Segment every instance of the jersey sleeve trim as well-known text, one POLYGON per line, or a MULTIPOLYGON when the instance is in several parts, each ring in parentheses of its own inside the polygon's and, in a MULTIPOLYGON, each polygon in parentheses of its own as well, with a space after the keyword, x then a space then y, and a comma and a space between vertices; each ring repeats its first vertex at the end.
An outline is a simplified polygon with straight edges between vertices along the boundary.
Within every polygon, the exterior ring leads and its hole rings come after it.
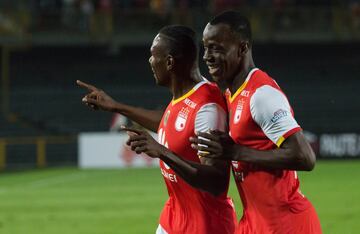
POLYGON ((285 133, 284 135, 280 137, 276 143, 277 147, 280 147, 285 140, 286 139, 293 134, 301 130, 301 127, 297 127, 295 128, 294 128, 285 133))

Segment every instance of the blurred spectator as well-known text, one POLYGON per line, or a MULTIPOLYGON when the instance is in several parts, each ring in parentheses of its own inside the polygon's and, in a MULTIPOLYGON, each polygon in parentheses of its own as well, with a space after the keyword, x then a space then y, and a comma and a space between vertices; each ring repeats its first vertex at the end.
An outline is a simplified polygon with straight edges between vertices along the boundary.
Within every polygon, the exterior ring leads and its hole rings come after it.
POLYGON ((165 19, 169 18, 169 14, 170 15, 174 5, 173 0, 151 0, 150 3, 150 9, 158 15, 161 19, 165 19))
POLYGON ((128 9, 134 6, 134 4, 133 0, 116 0, 114 3, 114 7, 120 8, 123 9, 128 9))
POLYGON ((358 0, 353 0, 350 2, 351 20, 351 24, 353 31, 358 32, 360 32, 360 1, 358 0))
POLYGON ((69 29, 74 28, 74 26, 76 23, 76 11, 75 0, 63 0, 62 8, 61 12, 62 12, 61 20, 63 25, 64 26, 69 29))
POLYGON ((149 0, 133 0, 134 4, 135 7, 138 8, 145 8, 149 7, 149 0))
POLYGON ((96 14, 94 18, 94 24, 92 31, 96 32, 97 35, 108 35, 112 34, 113 30, 113 8, 112 1, 110 0, 98 0, 97 3, 96 14))
POLYGON ((213 6, 214 10, 216 13, 220 13, 220 12, 234 8, 237 8, 241 6, 244 6, 246 2, 246 0, 213 0, 213 6))
POLYGON ((189 10, 189 1, 187 0, 178 0, 180 1, 176 1, 176 3, 174 6, 175 10, 176 9, 173 13, 173 17, 172 21, 179 23, 177 24, 187 25, 191 25, 192 23, 192 17, 189 10))
POLYGON ((93 13, 94 13, 94 6, 92 1, 90 0, 81 0, 80 3, 80 10, 81 14, 80 27, 82 31, 89 32, 90 27, 93 13))
POLYGON ((291 1, 289 0, 273 0, 274 14, 274 19, 275 23, 274 28, 277 29, 289 29, 292 25, 292 20, 293 18, 291 14, 292 12, 287 9, 291 4, 291 1))

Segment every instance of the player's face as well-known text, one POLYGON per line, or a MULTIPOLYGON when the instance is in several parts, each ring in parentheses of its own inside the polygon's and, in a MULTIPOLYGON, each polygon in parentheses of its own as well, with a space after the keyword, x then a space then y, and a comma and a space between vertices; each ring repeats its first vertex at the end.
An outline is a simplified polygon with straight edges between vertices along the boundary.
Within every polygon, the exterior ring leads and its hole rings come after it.
POLYGON ((231 82, 239 71, 238 71, 241 59, 239 52, 239 42, 229 26, 225 24, 221 24, 213 25, 207 24, 204 30, 203 34, 204 54, 203 58, 207 65, 210 73, 214 80, 221 83, 226 81, 231 82))
POLYGON ((168 54, 165 52, 167 51, 164 45, 164 43, 159 35, 157 35, 154 39, 150 50, 151 54, 151 57, 149 58, 149 62, 155 78, 156 82, 157 85, 166 86, 169 81, 168 76, 167 64, 167 60, 168 54))

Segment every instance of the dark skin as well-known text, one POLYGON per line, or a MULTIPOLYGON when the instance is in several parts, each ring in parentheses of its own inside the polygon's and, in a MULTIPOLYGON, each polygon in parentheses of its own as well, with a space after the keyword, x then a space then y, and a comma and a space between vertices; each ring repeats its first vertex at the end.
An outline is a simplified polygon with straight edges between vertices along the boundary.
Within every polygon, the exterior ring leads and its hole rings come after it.
MULTIPOLYGON (((215 196, 219 195, 226 191, 229 174, 229 163, 225 161, 211 158, 200 157, 200 163, 193 162, 182 158, 172 152, 164 146, 158 143, 148 132, 126 127, 122 129, 127 132, 129 136, 127 143, 137 154, 144 153, 153 158, 159 158, 169 166, 181 177, 189 184, 194 187, 208 192, 215 196)), ((166 42, 159 33, 155 38, 151 47, 151 55, 149 62, 153 72, 157 84, 169 88, 173 95, 174 99, 181 97, 195 86, 202 78, 196 63, 190 64, 185 61, 176 60, 170 53, 166 42)), ((82 101, 91 108, 114 112, 118 112, 127 116, 147 128, 156 131, 160 123, 163 112, 146 110, 118 103, 103 91, 93 86, 80 81, 76 81, 80 86, 88 89, 90 93, 85 96, 82 101)))
POLYGON ((90 92, 82 98, 82 102, 86 105, 95 110, 101 110, 110 112, 119 113, 129 118, 143 126, 151 131, 156 132, 157 130, 163 114, 163 110, 150 110, 138 107, 131 106, 120 102, 116 101, 105 92, 102 90, 90 84, 77 80, 77 84, 81 87, 86 89, 90 92))
POLYGON ((192 186, 196 188, 201 189, 210 193, 215 196, 218 196, 226 190, 227 186, 226 182, 229 178, 229 164, 222 160, 202 157, 200 158, 201 164, 193 162, 182 158, 172 152, 164 146, 158 143, 148 132, 125 127, 122 129, 128 132, 129 138, 126 144, 130 146, 132 150, 136 152, 137 154, 144 153, 153 158, 158 158, 165 162, 169 166, 182 178, 192 186))
MULTIPOLYGON (((279 148, 271 150, 257 150, 235 143, 227 133, 216 131, 212 131, 209 133, 198 133, 197 137, 191 137, 192 147, 195 149, 209 152, 199 156, 227 160, 241 161, 254 164, 267 169, 282 169, 289 170, 310 171, 314 168, 316 159, 314 152, 301 131, 291 135, 283 142, 279 148), (209 141, 199 139, 199 136, 207 138, 209 141), (197 145, 202 143, 205 147, 197 145)), ((235 93, 244 82, 248 73, 255 67, 252 56, 251 47, 249 41, 243 39, 232 30, 229 25, 219 23, 216 25, 207 25, 203 34, 203 41, 205 50, 204 59, 208 66, 209 72, 217 83, 225 83, 231 92, 235 93)))

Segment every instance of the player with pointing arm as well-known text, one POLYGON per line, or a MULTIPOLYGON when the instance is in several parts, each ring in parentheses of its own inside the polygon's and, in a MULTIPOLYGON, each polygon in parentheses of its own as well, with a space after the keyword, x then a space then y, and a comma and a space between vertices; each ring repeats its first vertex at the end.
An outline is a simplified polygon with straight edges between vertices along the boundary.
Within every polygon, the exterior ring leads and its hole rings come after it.
POLYGON ((160 169, 168 189, 169 197, 160 216, 160 223, 156 233, 181 234, 185 233, 194 234, 233 234, 236 226, 236 219, 234 209, 231 201, 227 196, 230 173, 229 162, 213 159, 197 157, 198 151, 193 149, 188 139, 195 134, 195 131, 207 131, 211 129, 226 130, 226 106, 221 92, 218 87, 201 76, 197 64, 197 51, 195 33, 189 28, 182 26, 170 26, 162 29, 153 41, 151 48, 151 56, 149 60, 157 85, 168 87, 172 93, 173 97, 161 118, 159 111, 150 111, 140 108, 132 107, 115 101, 103 91, 80 81, 76 82, 81 86, 88 89, 90 93, 83 98, 83 102, 91 107, 123 114, 151 130, 158 132, 158 141, 152 138, 148 132, 127 128, 123 128, 130 134, 127 143, 136 153, 145 153, 151 157, 160 159, 160 169))

